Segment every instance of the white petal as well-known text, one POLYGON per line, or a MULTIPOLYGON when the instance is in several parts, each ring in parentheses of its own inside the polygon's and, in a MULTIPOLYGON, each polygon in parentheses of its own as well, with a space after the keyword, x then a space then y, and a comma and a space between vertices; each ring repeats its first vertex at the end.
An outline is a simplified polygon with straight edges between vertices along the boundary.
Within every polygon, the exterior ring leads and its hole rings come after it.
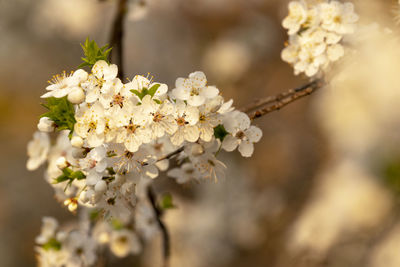
POLYGON ((182 127, 180 127, 170 139, 173 144, 177 146, 181 145, 184 141, 184 128, 182 127))
POLYGON ((262 136, 262 132, 258 127, 254 126, 249 126, 251 127, 244 132, 247 137, 248 138, 250 142, 254 143, 258 142, 261 138, 262 136))
POLYGON ((205 100, 204 96, 198 95, 192 95, 194 96, 190 96, 187 100, 188 104, 195 107, 199 106, 203 104, 204 104, 205 100))
POLYGON ((248 141, 243 141, 239 144, 239 148, 238 149, 242 156, 245 157, 249 157, 253 154, 254 148, 254 144, 248 141))
POLYGON ((208 87, 204 87, 201 91, 201 95, 203 95, 205 97, 211 99, 209 98, 213 98, 216 97, 219 93, 219 89, 214 86, 206 86, 208 87))
POLYGON ((195 126, 193 126, 188 125, 184 127, 184 134, 185 140, 189 141, 190 142, 194 142, 198 140, 199 136, 199 131, 198 127, 194 125, 195 126))
POLYGON ((104 135, 103 133, 99 134, 91 133, 93 134, 88 135, 87 138, 88 143, 90 147, 96 147, 102 145, 104 142, 104 135))
POLYGON ((93 171, 89 172, 89 173, 86 178, 86 184, 89 185, 94 185, 100 181, 102 177, 101 174, 98 173, 94 171, 93 171))
POLYGON ((202 87, 206 86, 207 82, 207 81, 206 77, 204 73, 200 71, 198 71, 191 73, 189 76, 194 86, 198 88, 202 88, 202 87))
POLYGON ((236 149, 239 143, 239 140, 235 137, 231 135, 227 135, 224 139, 222 143, 222 148, 227 151, 230 152, 236 149))

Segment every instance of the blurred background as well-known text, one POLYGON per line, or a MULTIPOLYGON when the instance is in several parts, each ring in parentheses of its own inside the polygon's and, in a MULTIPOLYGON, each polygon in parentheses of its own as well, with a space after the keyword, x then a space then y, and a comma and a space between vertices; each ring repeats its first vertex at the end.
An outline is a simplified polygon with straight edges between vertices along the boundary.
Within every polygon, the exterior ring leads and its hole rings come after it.
MULTIPOLYGON (((329 86, 311 96, 256 121, 264 134, 251 159, 242 159, 238 153, 220 154, 228 168, 226 178, 217 182, 179 186, 165 176, 157 179, 156 188, 158 192, 172 192, 177 209, 169 210, 165 217, 172 239, 171 267, 271 266, 276 267, 348 267, 400 267, 400 204, 398 200, 400 189, 400 108, 400 90, 399 86, 400 52, 396 20, 399 13, 397 1, 358 1, 354 3, 365 27, 352 41, 348 56, 326 76, 329 86), (371 25, 375 20, 380 25, 371 25)), ((74 216, 53 199, 53 189, 43 180, 41 171, 31 172, 26 171, 26 145, 36 128, 38 117, 43 112, 39 98, 52 75, 75 69, 80 64, 81 44, 87 36, 102 44, 108 43, 116 1, 76 0, 0 0, 0 149, 0 267, 35 266, 34 237, 39 234, 42 216, 52 215, 62 221, 73 220, 74 216)), ((293 69, 279 58, 287 36, 280 23, 287 14, 287 0, 149 0, 146 7, 133 2, 125 26, 125 74, 131 78, 137 74, 151 75, 173 88, 175 80, 197 70, 204 70, 211 85, 216 84, 226 99, 233 98, 235 107, 241 107, 257 98, 275 94, 307 83, 307 78, 293 76, 293 69)), ((111 259, 111 266, 155 266, 160 252, 159 239, 147 245, 142 255, 124 260, 111 259)))

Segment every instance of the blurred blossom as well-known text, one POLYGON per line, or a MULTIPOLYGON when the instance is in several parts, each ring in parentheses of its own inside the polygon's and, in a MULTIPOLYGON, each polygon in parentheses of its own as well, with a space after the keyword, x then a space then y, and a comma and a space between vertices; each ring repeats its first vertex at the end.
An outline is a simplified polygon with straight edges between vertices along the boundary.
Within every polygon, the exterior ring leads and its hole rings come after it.
POLYGON ((361 232, 370 229, 379 225, 384 217, 388 214, 391 206, 390 195, 375 181, 376 179, 370 174, 365 172, 362 166, 353 161, 346 160, 328 168, 318 176, 319 183, 313 193, 309 204, 302 213, 295 224, 288 243, 294 251, 300 251, 304 249, 308 249, 322 256, 338 241, 344 236, 361 232))
POLYGON ((319 110, 318 114, 329 138, 333 148, 336 152, 364 159, 375 156, 378 151, 391 148, 400 142, 400 137, 397 133, 400 129, 400 110, 397 105, 400 101, 399 78, 398 71, 400 67, 400 48, 397 36, 375 25, 371 25, 360 29, 351 43, 357 50, 347 56, 332 72, 328 78, 329 88, 323 91, 318 102, 319 110))
POLYGON ((256 191, 249 176, 245 176, 241 169, 231 166, 228 175, 229 179, 216 184, 209 184, 195 185, 200 187, 197 193, 196 202, 192 203, 184 200, 177 200, 178 209, 169 211, 166 215, 167 223, 171 233, 174 252, 172 252, 171 266, 190 266, 194 267, 209 266, 215 266, 228 263, 236 257, 239 249, 251 249, 260 245, 267 238, 263 230, 263 221, 278 215, 282 210, 284 203, 280 190, 270 189, 261 192, 256 191))
POLYGON ((95 0, 70 0, 66 1, 54 0, 36 0, 38 3, 33 10, 30 18, 31 22, 30 24, 37 33, 47 36, 52 36, 56 33, 67 39, 74 39, 81 40, 87 37, 95 29, 97 24, 104 19, 104 14, 100 14, 101 5, 95 0))
POLYGON ((394 229, 385 235, 383 239, 378 244, 375 248, 370 256, 371 259, 369 267, 396 267, 400 266, 399 247, 400 249, 400 224, 398 224, 394 229))
POLYGON ((238 42, 227 40, 219 40, 208 48, 205 55, 203 62, 204 67, 211 72, 212 72, 215 77, 218 77, 222 80, 229 80, 234 81, 239 80, 244 73, 248 69, 252 59, 251 51, 249 51, 249 48, 243 44, 238 42))
POLYGON ((129 9, 128 15, 128 19, 135 21, 140 20, 146 17, 148 13, 148 0, 131 0, 130 2, 129 0, 129 5, 128 9, 129 9))
POLYGON ((179 0, 181 3, 183 5, 192 11, 199 14, 207 12, 209 14, 228 14, 239 10, 245 8, 247 9, 259 6, 263 3, 263 0, 194 0, 190 1, 184 0, 179 0))

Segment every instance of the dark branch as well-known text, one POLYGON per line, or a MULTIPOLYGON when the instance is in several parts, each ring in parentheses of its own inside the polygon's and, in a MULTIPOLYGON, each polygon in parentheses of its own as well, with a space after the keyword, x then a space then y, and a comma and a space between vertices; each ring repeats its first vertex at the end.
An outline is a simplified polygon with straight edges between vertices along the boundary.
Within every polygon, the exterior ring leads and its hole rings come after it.
POLYGON ((313 93, 322 87, 322 81, 318 80, 309 83, 305 85, 298 88, 292 89, 280 94, 266 98, 262 99, 251 105, 247 106, 244 110, 249 116, 251 120, 261 117, 271 112, 278 110, 295 101, 313 93), (253 112, 249 112, 255 109, 260 108, 253 112), (261 106, 266 106, 261 108, 261 106))
POLYGON ((169 265, 170 249, 170 239, 167 227, 165 225, 161 219, 163 212, 161 208, 157 205, 155 192, 151 186, 149 186, 147 191, 149 200, 154 211, 156 216, 156 219, 161 231, 163 239, 163 267, 168 267, 169 265))
POLYGON ((124 23, 125 19, 128 9, 128 0, 118 0, 118 4, 116 14, 114 18, 112 29, 110 37, 109 44, 113 49, 111 50, 110 57, 115 57, 115 62, 118 66, 119 70, 118 77, 122 79, 124 77, 123 54, 123 47, 124 27, 124 23))
POLYGON ((302 91, 318 83, 318 79, 314 81, 310 82, 300 87, 292 89, 290 89, 287 91, 279 94, 258 99, 246 106, 242 108, 241 109, 242 112, 248 113, 256 109, 266 105, 280 100, 296 93, 297 92, 302 91))
POLYGON ((169 159, 178 154, 184 150, 184 147, 183 146, 178 149, 158 159, 157 162, 167 159, 169 159))

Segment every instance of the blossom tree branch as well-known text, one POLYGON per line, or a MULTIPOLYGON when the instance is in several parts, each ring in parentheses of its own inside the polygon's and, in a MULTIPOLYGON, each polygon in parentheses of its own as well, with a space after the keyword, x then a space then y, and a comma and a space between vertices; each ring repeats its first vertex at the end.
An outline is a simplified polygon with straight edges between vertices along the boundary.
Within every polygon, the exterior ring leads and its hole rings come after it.
POLYGON ((251 120, 261 117, 265 115, 274 111, 279 110, 289 104, 295 102, 295 101, 313 93, 322 87, 323 83, 321 80, 315 80, 302 86, 294 89, 290 89, 287 91, 274 96, 272 96, 258 100, 252 104, 245 107, 241 110, 248 114, 251 120))
POLYGON ((163 262, 162 267, 169 267, 170 247, 170 239, 167 227, 166 226, 161 219, 161 218, 163 214, 163 210, 157 205, 156 201, 156 197, 155 193, 153 189, 150 184, 147 192, 148 198, 150 202, 154 212, 156 216, 156 219, 162 234, 163 240, 163 262))
POLYGON ((109 44, 113 49, 110 54, 110 58, 115 54, 115 63, 119 66, 118 77, 122 79, 124 77, 123 60, 123 47, 124 27, 124 23, 125 19, 128 9, 128 0, 118 0, 118 4, 116 14, 114 18, 112 29, 110 37, 109 44))

